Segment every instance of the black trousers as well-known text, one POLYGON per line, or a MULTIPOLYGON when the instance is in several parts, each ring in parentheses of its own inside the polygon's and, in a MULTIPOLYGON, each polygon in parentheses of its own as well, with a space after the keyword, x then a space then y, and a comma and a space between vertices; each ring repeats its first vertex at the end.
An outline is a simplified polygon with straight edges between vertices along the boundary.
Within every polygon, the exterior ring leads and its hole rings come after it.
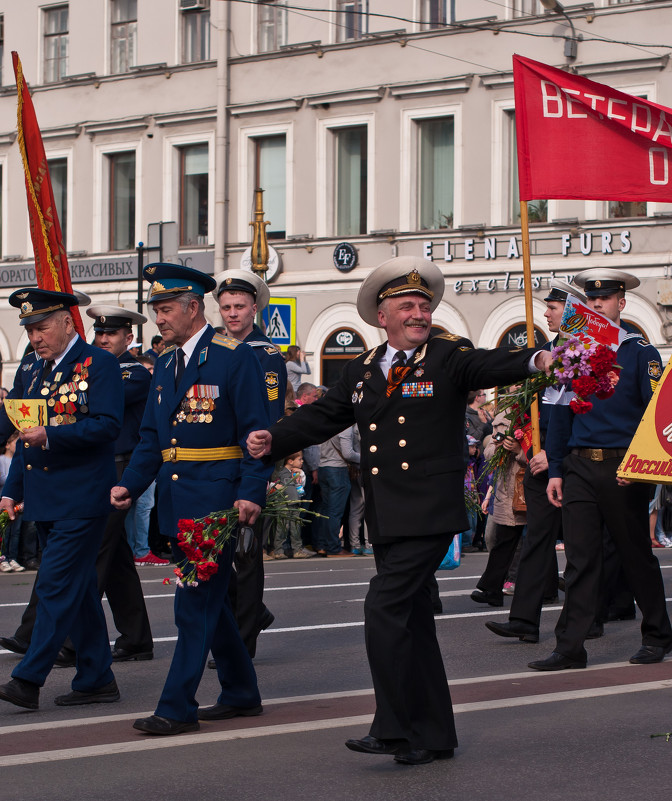
POLYGON ((373 545, 377 574, 372 578, 364 605, 366 646, 376 699, 376 710, 370 733, 379 739, 406 739, 412 747, 442 750, 456 747, 457 741, 451 699, 440 649, 437 640, 429 583, 451 544, 452 534, 401 539, 389 543, 373 545))
POLYGON ((523 543, 514 596, 512 602, 509 616, 511 620, 521 620, 539 627, 542 607, 544 597, 557 596, 558 586, 558 567, 555 545, 562 532, 562 510, 549 503, 546 493, 548 478, 547 471, 532 476, 528 466, 524 479, 524 487, 527 510, 527 531, 523 543))
POLYGON ((642 629, 642 644, 666 647, 672 642, 672 630, 666 608, 664 588, 659 562, 651 550, 648 513, 649 486, 635 483, 621 487, 616 482, 616 472, 619 462, 618 458, 595 462, 572 453, 565 458, 562 514, 567 566, 565 570, 565 604, 556 626, 556 651, 579 662, 587 658, 584 643, 588 631, 600 608, 603 558, 603 525, 607 528, 620 555, 625 576, 643 616, 642 629))
MULTIPOLYGON (((107 596, 114 622, 119 635, 114 647, 132 651, 151 651, 153 647, 152 635, 140 581, 134 562, 133 554, 126 537, 125 522, 127 510, 113 510, 108 516, 96 561, 97 582, 100 594, 107 596)), ((37 598, 34 585, 28 605, 24 612, 15 636, 25 642, 30 642, 35 621, 37 598)), ((117 473, 119 480, 129 459, 117 462, 117 473)), ((68 640, 66 646, 75 650, 68 640)))
POLYGON ((230 601, 239 629, 241 637, 251 658, 255 657, 257 639, 261 629, 261 621, 267 609, 263 602, 264 578, 262 535, 262 523, 258 520, 254 527, 256 546, 252 555, 240 557, 236 554, 234 561, 235 570, 231 574, 228 592, 230 601))
POLYGON ((485 569, 477 584, 478 589, 492 593, 501 594, 508 571, 514 557, 518 544, 523 532, 524 524, 512 526, 496 523, 495 543, 490 551, 485 569))

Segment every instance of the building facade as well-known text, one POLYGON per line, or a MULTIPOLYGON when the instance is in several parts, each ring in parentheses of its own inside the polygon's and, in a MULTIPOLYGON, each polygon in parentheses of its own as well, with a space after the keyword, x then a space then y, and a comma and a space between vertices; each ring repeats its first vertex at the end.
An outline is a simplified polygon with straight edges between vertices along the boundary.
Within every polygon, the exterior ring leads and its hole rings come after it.
MULTIPOLYGON (((664 33, 672 27, 672 3, 668 0, 597 0, 548 11, 539 0, 79 0, 53 2, 0 0, 0 350, 8 383, 27 343, 6 300, 14 287, 34 282, 22 166, 16 139, 16 98, 10 51, 18 51, 41 126, 74 283, 96 301, 134 306, 137 297, 138 243, 154 244, 148 225, 165 221, 162 257, 212 272, 248 263, 254 187, 263 187, 265 217, 271 246, 271 331, 280 343, 295 342, 307 351, 316 382, 333 383, 345 358, 381 342, 381 332, 362 323, 354 305, 360 283, 374 266, 395 255, 423 255, 438 264, 446 277, 446 294, 435 314, 436 326, 468 337, 480 347, 520 342, 524 325, 521 242, 517 184, 512 54, 518 53, 672 107, 672 69, 664 33)), ((671 204, 540 199, 530 203, 534 317, 540 340, 546 336, 543 299, 552 276, 570 279, 582 269, 607 266, 635 273, 642 285, 629 295, 624 316, 668 356, 672 353, 671 204)), ((208 300, 208 317, 217 322, 215 302, 208 300)), ((155 249, 144 254, 144 263, 159 257, 155 249)), ((145 342, 155 330, 145 326, 145 342)))

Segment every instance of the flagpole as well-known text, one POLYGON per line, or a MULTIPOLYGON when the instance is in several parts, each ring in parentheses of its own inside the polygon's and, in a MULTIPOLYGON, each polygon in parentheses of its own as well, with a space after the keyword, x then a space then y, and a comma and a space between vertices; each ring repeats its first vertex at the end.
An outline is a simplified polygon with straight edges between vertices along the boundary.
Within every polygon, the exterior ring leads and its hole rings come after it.
MULTIPOLYGON (((523 256, 524 288, 527 342, 528 347, 534 347, 535 341, 532 300, 532 282, 529 235, 528 201, 520 200, 520 210, 523 256)), ((538 402, 536 394, 530 408, 533 454, 537 454, 541 449, 538 402)))

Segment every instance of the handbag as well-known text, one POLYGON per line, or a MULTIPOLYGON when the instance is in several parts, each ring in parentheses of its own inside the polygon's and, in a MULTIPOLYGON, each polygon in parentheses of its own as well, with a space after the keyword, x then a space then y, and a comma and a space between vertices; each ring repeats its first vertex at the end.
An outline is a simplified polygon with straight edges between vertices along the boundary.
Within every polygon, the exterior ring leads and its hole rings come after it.
POLYGON ((450 545, 447 552, 438 569, 443 570, 450 570, 455 569, 460 566, 461 558, 461 542, 462 534, 458 533, 454 535, 453 540, 450 545))
POLYGON ((527 511, 527 507, 525 498, 523 481, 526 470, 527 469, 521 466, 515 474, 514 483, 514 488, 512 500, 512 509, 514 513, 523 513, 527 511))

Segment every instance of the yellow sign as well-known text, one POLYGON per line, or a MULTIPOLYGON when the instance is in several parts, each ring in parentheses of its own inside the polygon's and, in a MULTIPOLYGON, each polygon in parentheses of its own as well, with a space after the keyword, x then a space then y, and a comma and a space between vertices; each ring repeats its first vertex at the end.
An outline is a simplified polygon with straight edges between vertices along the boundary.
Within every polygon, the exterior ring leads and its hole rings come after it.
POLYGON ((17 430, 21 431, 30 428, 47 425, 47 405, 45 399, 4 399, 4 405, 7 415, 17 430))
MULTIPOLYGON (((625 456, 617 471, 619 477, 642 482, 672 484, 672 358, 671 358, 657 386, 625 456)), ((649 376, 661 369, 655 361, 649 368, 649 376)))

